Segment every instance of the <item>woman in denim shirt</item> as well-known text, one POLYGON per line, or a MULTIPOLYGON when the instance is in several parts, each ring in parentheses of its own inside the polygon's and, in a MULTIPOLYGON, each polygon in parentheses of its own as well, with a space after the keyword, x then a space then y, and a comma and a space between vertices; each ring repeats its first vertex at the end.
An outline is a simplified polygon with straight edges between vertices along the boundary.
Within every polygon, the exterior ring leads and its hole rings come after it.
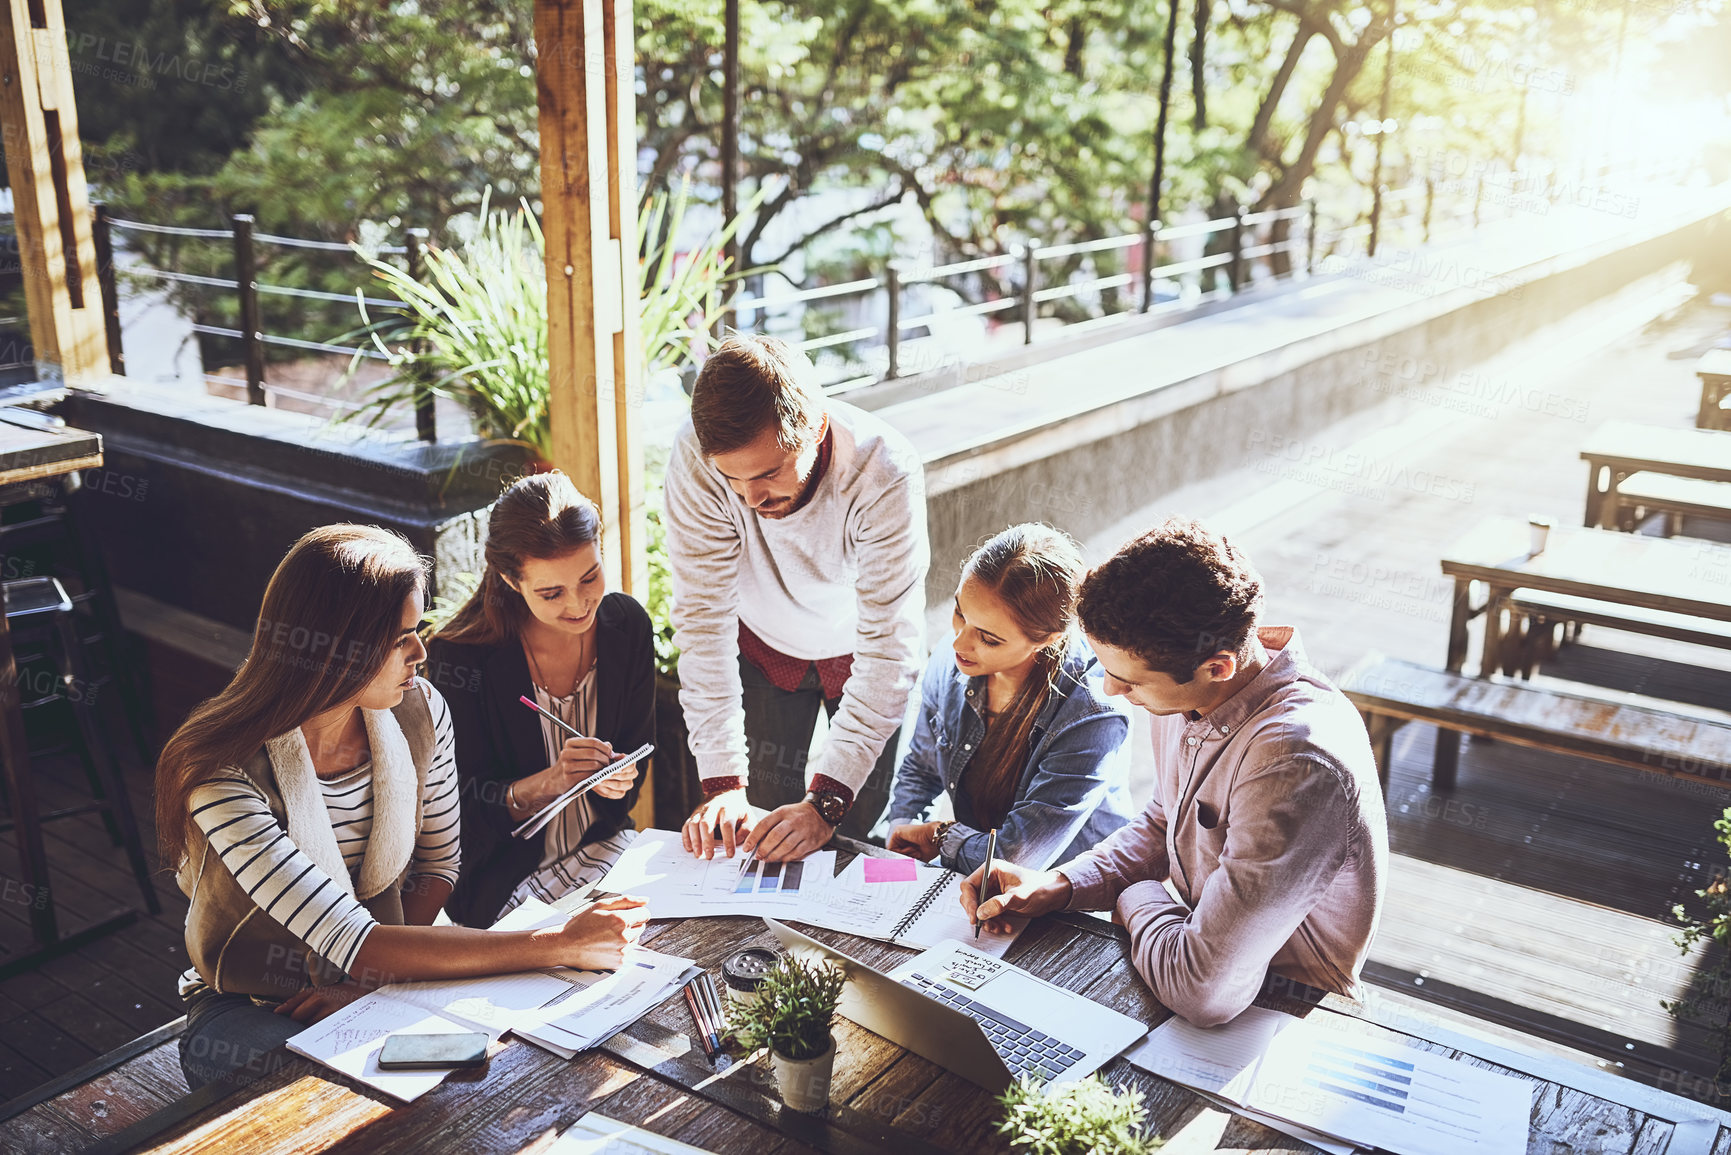
POLYGON ((998 857, 1040 870, 1090 848, 1130 821, 1133 811, 1127 785, 1129 712, 1123 700, 1106 696, 1098 663, 1075 627, 1075 604, 1086 566, 1070 537, 1042 524, 1021 524, 999 533, 969 557, 955 599, 952 649, 933 652, 922 679, 919 714, 908 752, 896 775, 890 807, 890 849, 969 874, 984 863, 989 828, 999 828, 998 857), (948 790, 956 819, 952 822, 923 821, 938 793, 948 790))

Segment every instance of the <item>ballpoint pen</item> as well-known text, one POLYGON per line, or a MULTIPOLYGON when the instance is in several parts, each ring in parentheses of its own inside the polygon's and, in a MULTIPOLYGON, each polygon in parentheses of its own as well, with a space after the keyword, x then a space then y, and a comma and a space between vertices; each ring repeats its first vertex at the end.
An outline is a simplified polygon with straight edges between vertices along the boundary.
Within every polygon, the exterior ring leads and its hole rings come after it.
POLYGON ((722 1050, 722 1037, 724 1030, 724 1013, 712 976, 706 970, 697 976, 699 988, 709 1010, 711 1039, 715 1052, 719 1056, 722 1050))
POLYGON ((989 833, 984 870, 982 877, 980 895, 973 920, 973 928, 975 940, 979 938, 982 924, 978 914, 979 908, 992 897, 993 861, 995 857, 996 842, 998 833, 994 827, 989 833))
POLYGON ((562 719, 542 707, 529 697, 520 695, 520 701, 546 718, 552 721, 567 732, 572 738, 584 738, 582 734, 562 719))

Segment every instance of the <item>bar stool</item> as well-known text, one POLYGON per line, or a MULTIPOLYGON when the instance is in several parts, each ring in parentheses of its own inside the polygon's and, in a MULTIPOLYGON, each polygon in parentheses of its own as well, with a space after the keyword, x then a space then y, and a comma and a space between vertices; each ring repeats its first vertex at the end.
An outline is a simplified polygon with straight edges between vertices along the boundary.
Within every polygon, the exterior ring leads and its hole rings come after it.
POLYGON ((70 596, 74 607, 84 611, 73 618, 75 633, 82 645, 96 649, 101 655, 102 671, 93 673, 92 688, 115 684, 120 692, 122 705, 140 765, 149 770, 156 757, 147 739, 143 695, 132 675, 132 666, 121 651, 123 628, 100 546, 89 536, 67 498, 81 486, 76 473, 48 481, 28 483, 37 508, 34 515, 9 523, 0 522, 0 554, 6 555, 8 567, 21 550, 41 551, 47 558, 46 569, 75 587, 70 596))
POLYGON ((12 798, 5 799, 11 819, 0 823, 0 830, 35 827, 52 820, 87 813, 100 813, 115 845, 124 848, 149 913, 161 913, 135 815, 112 748, 100 724, 94 704, 96 683, 90 678, 83 645, 73 627, 75 603, 56 577, 31 577, 0 583, 5 615, 22 668, 25 661, 47 661, 53 668, 61 691, 28 698, 20 689, 20 707, 26 712, 64 700, 69 706, 79 733, 78 751, 93 795, 92 802, 45 812, 19 812, 12 798), (31 653, 29 646, 42 645, 40 653, 31 653))

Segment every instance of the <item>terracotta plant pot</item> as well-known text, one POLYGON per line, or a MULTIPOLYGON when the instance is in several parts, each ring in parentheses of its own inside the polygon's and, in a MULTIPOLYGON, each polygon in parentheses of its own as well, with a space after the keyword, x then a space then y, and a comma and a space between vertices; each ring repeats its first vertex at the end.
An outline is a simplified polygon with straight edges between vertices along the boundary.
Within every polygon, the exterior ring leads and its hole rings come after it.
POLYGON ((785 1106, 790 1109, 805 1112, 816 1112, 825 1108, 828 1103, 836 1049, 832 1033, 826 1052, 813 1058, 800 1060, 790 1059, 772 1051, 771 1059, 780 1095, 785 1106))

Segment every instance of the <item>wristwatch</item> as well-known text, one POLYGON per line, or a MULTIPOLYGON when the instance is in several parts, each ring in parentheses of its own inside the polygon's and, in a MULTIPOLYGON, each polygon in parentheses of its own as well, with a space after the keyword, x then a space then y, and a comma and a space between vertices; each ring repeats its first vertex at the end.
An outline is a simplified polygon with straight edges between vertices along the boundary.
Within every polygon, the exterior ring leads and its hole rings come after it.
POLYGON ((956 819, 939 821, 934 824, 931 842, 934 854, 940 853, 945 838, 951 829, 957 824, 956 819))
POLYGON ((850 807, 848 800, 842 794, 826 791, 808 791, 803 800, 812 805, 822 819, 833 827, 837 827, 845 817, 850 807))

